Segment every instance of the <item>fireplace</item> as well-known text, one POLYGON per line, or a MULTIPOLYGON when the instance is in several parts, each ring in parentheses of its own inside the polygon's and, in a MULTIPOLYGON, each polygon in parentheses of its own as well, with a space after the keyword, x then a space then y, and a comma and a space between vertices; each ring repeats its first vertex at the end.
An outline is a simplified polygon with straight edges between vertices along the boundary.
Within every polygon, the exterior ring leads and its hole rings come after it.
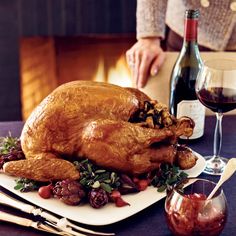
POLYGON ((22 38, 20 44, 20 66, 22 117, 24 121, 32 111, 41 101, 45 97, 54 89, 58 86, 64 83, 75 80, 89 80, 112 83, 122 86, 133 86, 130 71, 126 63, 125 57, 125 53, 128 48, 132 46, 135 41, 135 36, 113 36, 104 36, 59 37, 40 37, 22 38))
POLYGON ((2 27, 0 29, 0 72, 1 76, 0 85, 0 108, 3 112, 0 113, 0 121, 21 120, 25 120, 42 99, 58 86, 63 83, 74 80, 90 80, 111 82, 126 86, 130 85, 130 74, 124 59, 125 52, 135 41, 135 22, 136 0, 120 0, 116 1, 98 0, 9 0, 11 1, 0 1, 0 22, 2 27), (118 67, 120 72, 116 73, 118 67))

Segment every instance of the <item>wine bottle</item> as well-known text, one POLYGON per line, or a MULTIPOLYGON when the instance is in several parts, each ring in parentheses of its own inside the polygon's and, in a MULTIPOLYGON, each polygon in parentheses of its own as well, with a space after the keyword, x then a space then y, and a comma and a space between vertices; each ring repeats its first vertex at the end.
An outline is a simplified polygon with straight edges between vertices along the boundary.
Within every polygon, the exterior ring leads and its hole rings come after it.
MULTIPOLYGON (((199 138, 203 135, 204 131, 205 111, 205 107, 201 104, 197 98, 195 90, 195 84, 197 75, 203 64, 200 54, 197 41, 197 28, 198 24, 199 10, 187 10, 185 13, 184 38, 182 48, 172 71, 170 83, 170 105, 169 103, 170 113, 179 118, 182 116, 187 116, 193 119, 195 123, 195 126, 193 134, 189 139, 195 139, 199 138)), ((181 137, 182 139, 186 139, 186 137, 181 137)))

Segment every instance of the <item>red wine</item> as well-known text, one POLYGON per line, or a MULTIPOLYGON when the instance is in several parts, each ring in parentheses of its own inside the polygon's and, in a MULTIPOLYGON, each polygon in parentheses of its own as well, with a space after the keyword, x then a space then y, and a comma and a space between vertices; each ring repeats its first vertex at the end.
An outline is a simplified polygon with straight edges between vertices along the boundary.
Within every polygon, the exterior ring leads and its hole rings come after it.
POLYGON ((196 139, 202 136, 204 131, 205 108, 199 101, 196 94, 195 89, 195 85, 197 76, 203 64, 200 55, 197 42, 197 28, 199 12, 198 10, 187 10, 185 14, 185 23, 184 40, 182 48, 178 58, 175 64, 171 75, 170 88, 170 113, 179 118, 182 116, 187 116, 193 119, 195 123, 195 126, 193 134, 189 139, 196 139))
POLYGON ((214 112, 223 113, 230 111, 236 108, 236 89, 227 88, 217 87, 213 87, 211 88, 205 89, 201 89, 197 94, 199 99, 202 103, 204 105, 210 109, 214 112))

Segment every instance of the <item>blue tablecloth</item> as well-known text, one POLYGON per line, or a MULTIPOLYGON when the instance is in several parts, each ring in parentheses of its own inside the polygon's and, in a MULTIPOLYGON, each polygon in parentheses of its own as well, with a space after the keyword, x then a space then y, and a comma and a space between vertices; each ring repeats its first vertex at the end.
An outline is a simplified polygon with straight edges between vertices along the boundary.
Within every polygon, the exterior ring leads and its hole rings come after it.
MULTIPOLYGON (((110 225, 102 227, 89 227, 97 230, 114 232, 119 236, 157 236, 166 236, 171 235, 166 224, 164 214, 164 199, 163 199, 139 213, 123 221, 110 225)), ((236 235, 236 173, 223 187, 228 202, 229 214, 228 220, 225 228, 222 234, 223 236, 236 235)), ((223 119, 223 133, 222 156, 229 158, 232 157, 236 157, 236 116, 225 116, 223 119)), ((213 150, 213 138, 215 123, 215 117, 207 117, 206 120, 204 137, 188 145, 193 148, 193 149, 204 156, 212 154, 213 150)), ((35 230, 3 222, 0 222, 0 235, 5 236, 9 235, 14 236, 22 235, 26 236, 43 235, 48 235, 45 233, 39 232, 35 230)), ((13 136, 19 136, 22 128, 22 122, 2 122, 0 125, 0 136, 6 136, 10 130, 13 136)), ((202 178, 210 179, 216 182, 220 178, 218 177, 201 174, 202 178)), ((14 211, 0 205, 0 210, 5 210, 16 213, 14 211)))

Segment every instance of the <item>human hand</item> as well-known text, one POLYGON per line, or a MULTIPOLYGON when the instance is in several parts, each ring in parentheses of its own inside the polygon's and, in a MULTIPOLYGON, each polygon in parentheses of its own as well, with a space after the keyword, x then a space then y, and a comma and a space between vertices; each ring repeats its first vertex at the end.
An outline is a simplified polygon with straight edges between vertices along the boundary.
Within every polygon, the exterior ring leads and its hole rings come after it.
POLYGON ((131 70, 133 79, 136 81, 136 86, 139 88, 143 88, 146 84, 149 76, 151 75, 153 76, 157 74, 159 69, 163 63, 165 58, 165 54, 160 45, 160 38, 158 37, 152 37, 148 38, 142 38, 137 41, 126 53, 126 59, 129 66, 131 70))

